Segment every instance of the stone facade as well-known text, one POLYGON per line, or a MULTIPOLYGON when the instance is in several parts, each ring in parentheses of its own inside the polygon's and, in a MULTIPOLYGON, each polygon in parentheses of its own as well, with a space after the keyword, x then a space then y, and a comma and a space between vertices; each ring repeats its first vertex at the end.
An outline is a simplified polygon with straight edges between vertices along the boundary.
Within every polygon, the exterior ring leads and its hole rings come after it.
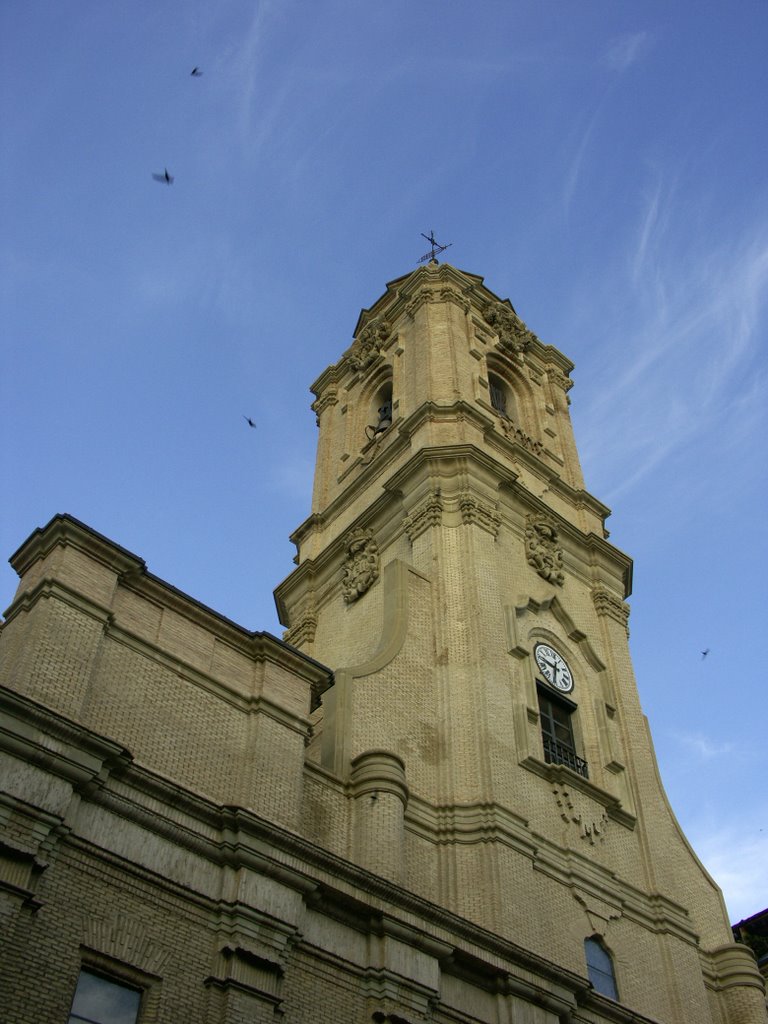
POLYGON ((1 1001, 8 1024, 66 1021, 82 969, 142 992, 138 1021, 201 1022, 582 1024, 604 1022, 763 1024, 763 984, 750 951, 732 941, 722 897, 684 839, 664 796, 633 677, 627 641, 631 561, 605 539, 606 508, 584 490, 568 410, 571 362, 537 338, 477 276, 433 263, 397 280, 358 321, 351 347, 314 385, 319 440, 312 513, 294 534, 298 566, 275 591, 287 640, 243 630, 151 575, 140 559, 65 515, 33 534, 12 558, 21 582, 0 636, 0 778, 1 1001), (615 977, 614 999, 586 965, 584 941, 599 941, 615 977), (571 673, 571 688, 548 684, 542 651, 556 652, 571 673), (548 747, 545 722, 552 706, 567 718, 571 740, 548 747), (391 399, 393 424, 372 440, 365 430, 378 406, 391 399), (502 412, 488 384, 506 392, 502 412))

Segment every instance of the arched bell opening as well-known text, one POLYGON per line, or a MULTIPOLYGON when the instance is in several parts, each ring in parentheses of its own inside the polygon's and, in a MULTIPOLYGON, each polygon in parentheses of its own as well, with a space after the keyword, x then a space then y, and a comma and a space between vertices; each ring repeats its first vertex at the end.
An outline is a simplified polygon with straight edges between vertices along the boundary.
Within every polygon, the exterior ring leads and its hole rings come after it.
POLYGON ((391 379, 387 379, 379 385, 372 395, 369 403, 365 435, 368 441, 375 439, 387 431, 392 424, 393 416, 393 391, 391 379))

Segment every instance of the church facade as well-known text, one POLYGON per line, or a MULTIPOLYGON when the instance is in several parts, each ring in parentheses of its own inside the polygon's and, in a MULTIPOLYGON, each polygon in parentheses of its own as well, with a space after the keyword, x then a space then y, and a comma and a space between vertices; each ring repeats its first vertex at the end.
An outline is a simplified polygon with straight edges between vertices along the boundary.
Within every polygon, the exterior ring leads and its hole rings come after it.
POLYGON ((766 1019, 764 985, 750 950, 733 941, 721 893, 691 850, 664 797, 627 647, 632 561, 607 541, 605 506, 585 490, 569 415, 570 360, 540 339, 477 276, 434 261, 391 283, 358 321, 351 347, 313 384, 319 439, 311 515, 294 533, 296 568, 275 592, 285 638, 243 629, 153 576, 141 559, 67 515, 34 532, 11 559, 21 581, 0 636, 2 726, 0 730, 0 996, 8 1024, 90 1020, 98 1024, 294 1022, 520 1024, 762 1024, 766 1019))

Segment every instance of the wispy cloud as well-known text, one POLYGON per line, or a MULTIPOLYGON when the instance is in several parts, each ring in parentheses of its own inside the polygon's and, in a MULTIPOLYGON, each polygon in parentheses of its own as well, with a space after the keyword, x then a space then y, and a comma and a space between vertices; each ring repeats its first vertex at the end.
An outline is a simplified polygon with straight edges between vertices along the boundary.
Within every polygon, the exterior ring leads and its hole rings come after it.
POLYGON ((678 732, 674 734, 677 742, 681 744, 694 755, 703 760, 710 760, 732 754, 734 747, 731 742, 719 743, 714 741, 702 733, 684 733, 678 732))
POLYGON ((651 471, 674 452, 715 433, 738 402, 741 417, 752 424, 764 406, 764 388, 768 383, 768 366, 760 357, 759 343, 766 328, 768 301, 768 223, 765 219, 741 226, 725 226, 718 243, 713 245, 711 227, 698 228, 708 217, 684 196, 682 183, 658 175, 639 217, 623 284, 618 274, 613 285, 625 304, 617 318, 625 332, 620 339, 598 338, 606 357, 597 371, 604 381, 586 416, 587 435, 584 449, 612 480, 623 481, 609 496, 609 501, 636 486, 651 471), (615 429, 616 423, 626 424, 621 437, 615 429))
POLYGON ((768 874, 765 869, 768 859, 768 814, 764 810, 763 818, 756 812, 747 820, 725 824, 713 830, 703 828, 689 829, 689 836, 698 855, 723 891, 732 924, 750 916, 768 905, 768 874))
POLYGON ((581 128, 576 140, 574 151, 568 167, 562 192, 562 201, 565 212, 569 210, 575 192, 577 187, 585 157, 588 148, 602 107, 602 102, 590 117, 585 126, 581 128))
POLYGON ((643 30, 634 33, 630 33, 619 36, 612 41, 605 55, 605 63, 614 70, 622 73, 638 61, 650 44, 651 36, 647 31, 643 30))

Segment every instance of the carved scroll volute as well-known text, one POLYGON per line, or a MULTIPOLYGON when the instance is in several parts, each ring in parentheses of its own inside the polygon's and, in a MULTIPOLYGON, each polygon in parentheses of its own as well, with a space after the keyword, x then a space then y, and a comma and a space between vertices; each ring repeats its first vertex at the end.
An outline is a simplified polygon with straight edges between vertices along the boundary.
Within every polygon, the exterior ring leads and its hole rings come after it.
POLYGON ((353 603, 366 593, 378 578, 380 573, 380 560, 378 547, 370 530, 357 529, 347 537, 347 558, 343 569, 342 592, 346 603, 353 603))
POLYGON ((318 620, 315 596, 312 592, 303 597, 296 607, 290 611, 290 628, 284 631, 283 638, 286 642, 298 647, 314 642, 318 620))
POLYGON ((622 625, 629 637, 629 623, 630 609, 628 604, 612 594, 604 586, 596 585, 591 592, 596 611, 599 616, 605 616, 613 619, 622 625))
POLYGON ((348 358, 352 368, 356 371, 365 370, 377 357, 390 331, 390 325, 385 321, 374 317, 362 328, 356 338, 348 358))
POLYGON ((483 312, 485 320, 498 336, 498 348, 519 362, 523 362, 523 355, 536 337, 519 318, 509 306, 503 303, 491 303, 486 306, 483 312))
POLYGON ((553 523, 544 516, 533 514, 527 517, 525 539, 526 555, 529 563, 542 578, 555 585, 562 586, 564 581, 562 550, 560 546, 558 532, 553 523))
POLYGON ((431 493, 416 506, 409 515, 405 517, 403 522, 404 530, 412 544, 420 535, 433 526, 437 526, 442 522, 443 504, 439 490, 431 493))

